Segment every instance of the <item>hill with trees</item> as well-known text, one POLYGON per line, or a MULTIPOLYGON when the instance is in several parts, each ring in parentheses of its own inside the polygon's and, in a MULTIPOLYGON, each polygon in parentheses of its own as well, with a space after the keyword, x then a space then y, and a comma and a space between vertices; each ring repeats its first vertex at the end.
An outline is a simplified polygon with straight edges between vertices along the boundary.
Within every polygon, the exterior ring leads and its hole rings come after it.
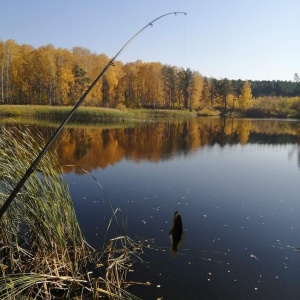
MULTIPOLYGON (((113 67, 110 67, 85 100, 84 105, 91 106, 117 108, 154 108, 206 110, 219 110, 225 113, 229 111, 242 111, 250 113, 259 113, 259 108, 266 106, 270 109, 277 109, 271 105, 284 103, 288 108, 290 114, 300 114, 300 85, 299 76, 295 72, 294 81, 250 81, 208 78, 189 68, 185 69, 156 62, 146 63, 139 60, 125 64, 120 61, 115 62, 113 67)), ((59 48, 49 45, 36 48, 29 45, 19 45, 13 40, 0 41, 0 104, 11 104, 63 106, 72 105, 78 100, 89 85, 110 60, 105 54, 96 54, 85 48, 75 47, 71 50, 59 48)))

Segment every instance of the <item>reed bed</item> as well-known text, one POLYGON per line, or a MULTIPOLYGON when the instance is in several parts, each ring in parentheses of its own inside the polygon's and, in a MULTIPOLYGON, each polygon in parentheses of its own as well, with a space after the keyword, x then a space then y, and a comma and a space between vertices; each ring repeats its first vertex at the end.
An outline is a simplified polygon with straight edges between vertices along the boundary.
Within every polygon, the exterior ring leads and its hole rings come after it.
MULTIPOLYGON (((126 235, 119 234, 117 238, 109 240, 108 244, 101 253, 97 253, 93 248, 86 243, 78 223, 67 183, 62 175, 62 170, 54 152, 48 152, 41 161, 38 166, 14 200, 0 221, 0 299, 97 299, 103 296, 113 299, 137 299, 132 295, 126 292, 126 287, 134 282, 127 281, 127 276, 135 258, 139 258, 142 253, 142 244, 133 241, 126 235), (98 275, 94 277, 95 269, 98 275)), ((20 127, 14 126, 6 129, 3 125, 0 129, 0 205, 2 205, 25 172, 29 168, 32 159, 36 157, 44 140, 40 134, 37 138, 26 126, 20 127)))
POLYGON ((126 235, 124 236, 119 236, 116 238, 110 239, 107 247, 101 255, 100 261, 105 261, 105 277, 99 276, 95 281, 95 295, 97 298, 101 295, 107 295, 111 299, 131 299, 136 300, 140 299, 126 291, 127 288, 132 285, 150 285, 150 282, 141 283, 128 280, 128 274, 134 271, 134 263, 139 262, 146 263, 141 259, 141 255, 143 252, 143 243, 134 241, 126 235))

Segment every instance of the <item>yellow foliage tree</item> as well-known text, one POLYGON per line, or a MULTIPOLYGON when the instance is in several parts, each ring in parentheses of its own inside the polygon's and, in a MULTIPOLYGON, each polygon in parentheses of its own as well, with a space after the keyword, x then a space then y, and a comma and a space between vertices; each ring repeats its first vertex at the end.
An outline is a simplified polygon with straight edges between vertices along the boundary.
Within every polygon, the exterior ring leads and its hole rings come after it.
POLYGON ((202 95, 203 85, 203 77, 198 72, 194 72, 193 88, 192 90, 190 102, 191 102, 190 104, 192 109, 196 109, 200 107, 200 100, 202 95))
POLYGON ((239 108, 244 111, 251 107, 252 105, 252 92, 250 83, 247 81, 245 81, 245 82, 242 89, 241 94, 239 97, 239 108))
POLYGON ((71 94, 71 87, 73 86, 74 82, 74 77, 72 71, 72 67, 74 63, 74 59, 72 53, 68 50, 59 48, 56 52, 57 77, 58 78, 57 83, 57 104, 60 105, 69 105, 70 103, 70 99, 69 95, 71 94))
POLYGON ((232 109, 236 108, 235 105, 235 99, 233 94, 231 93, 226 96, 227 107, 228 109, 232 109))

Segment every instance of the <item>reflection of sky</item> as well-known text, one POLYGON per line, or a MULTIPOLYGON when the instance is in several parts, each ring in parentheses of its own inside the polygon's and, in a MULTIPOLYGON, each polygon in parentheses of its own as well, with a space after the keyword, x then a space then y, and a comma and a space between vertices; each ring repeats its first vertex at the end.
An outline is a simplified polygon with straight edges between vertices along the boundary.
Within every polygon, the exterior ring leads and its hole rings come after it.
MULTIPOLYGON (((170 299, 298 299, 300 294, 298 282, 300 275, 300 254, 296 252, 294 247, 300 247, 300 200, 300 173, 298 167, 297 155, 287 156, 294 146, 289 144, 283 146, 251 144, 220 147, 204 147, 188 156, 180 155, 171 160, 154 163, 143 161, 136 163, 127 159, 105 169, 97 169, 93 173, 108 195, 114 207, 119 207, 128 219, 128 234, 155 239, 151 246, 160 246, 166 248, 166 252, 150 250, 146 251, 146 260, 151 263, 146 269, 138 268, 134 275, 145 281, 152 281, 152 286, 143 288, 142 295, 148 294, 150 299, 161 297, 170 299), (183 249, 179 258, 173 259, 169 254, 170 242, 167 235, 172 223, 172 214, 178 209, 182 217, 185 232, 183 249), (158 290, 157 285, 162 285, 158 290)), ((78 216, 88 240, 92 244, 100 244, 111 214, 109 207, 100 189, 90 175, 76 175, 72 173, 67 175, 78 216)))

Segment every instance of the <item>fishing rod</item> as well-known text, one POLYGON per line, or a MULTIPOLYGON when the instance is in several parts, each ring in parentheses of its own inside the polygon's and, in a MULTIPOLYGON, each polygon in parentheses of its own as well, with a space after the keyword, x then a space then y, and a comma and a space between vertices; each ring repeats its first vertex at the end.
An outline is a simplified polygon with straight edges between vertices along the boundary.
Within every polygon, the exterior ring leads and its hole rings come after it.
POLYGON ((16 186, 7 199, 4 203, 0 210, 0 220, 3 215, 17 194, 30 176, 33 172, 40 161, 51 145, 62 130, 66 124, 93 88, 95 85, 104 74, 110 66, 114 66, 114 62, 116 59, 130 43, 148 27, 152 27, 154 22, 164 17, 172 14, 176 16, 178 14, 182 14, 186 15, 186 12, 171 12, 160 16, 149 23, 136 33, 117 53, 109 62, 100 73, 86 91, 75 105, 61 124, 44 147, 40 152, 36 158, 32 163, 16 186))

